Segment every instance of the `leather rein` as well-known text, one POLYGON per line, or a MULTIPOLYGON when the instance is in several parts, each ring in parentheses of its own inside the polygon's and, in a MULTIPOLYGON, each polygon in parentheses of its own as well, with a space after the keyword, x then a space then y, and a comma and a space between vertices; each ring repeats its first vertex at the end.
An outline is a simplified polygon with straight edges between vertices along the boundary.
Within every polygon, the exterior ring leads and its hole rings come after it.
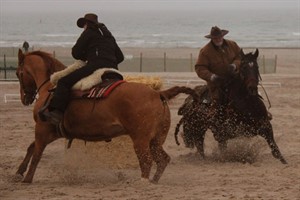
MULTIPOLYGON (((23 71, 23 63, 19 66, 21 66, 21 70, 20 71, 17 75, 19 77, 20 85, 21 87, 24 92, 24 96, 26 96, 26 95, 30 97, 30 101, 29 104, 31 104, 37 99, 36 97, 40 90, 46 83, 50 81, 50 78, 46 79, 39 87, 36 88, 38 89, 31 89, 33 88, 27 89, 25 86, 23 79, 24 74, 23 71)), ((30 73, 29 75, 31 76, 30 73)))

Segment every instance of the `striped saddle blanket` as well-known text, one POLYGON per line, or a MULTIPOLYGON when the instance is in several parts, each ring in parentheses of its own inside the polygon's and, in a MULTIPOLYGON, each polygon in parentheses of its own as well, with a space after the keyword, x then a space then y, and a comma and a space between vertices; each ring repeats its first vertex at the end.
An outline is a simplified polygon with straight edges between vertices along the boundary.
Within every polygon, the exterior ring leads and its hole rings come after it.
POLYGON ((127 82, 123 80, 106 80, 88 90, 83 91, 79 90, 72 90, 72 97, 75 98, 91 98, 95 99, 95 98, 99 99, 101 98, 105 98, 117 87, 121 84, 125 82, 127 82))

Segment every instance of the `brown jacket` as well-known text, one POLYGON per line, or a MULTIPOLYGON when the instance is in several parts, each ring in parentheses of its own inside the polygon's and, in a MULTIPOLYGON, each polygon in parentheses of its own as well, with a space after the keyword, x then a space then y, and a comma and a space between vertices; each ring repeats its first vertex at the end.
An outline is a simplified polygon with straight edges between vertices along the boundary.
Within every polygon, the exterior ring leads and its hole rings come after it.
POLYGON ((234 63, 239 71, 240 63, 240 47, 233 41, 224 39, 224 42, 222 46, 222 50, 214 45, 211 41, 203 47, 200 51, 197 62, 195 66, 195 70, 198 76, 203 79, 207 81, 208 83, 210 82, 210 78, 213 73, 217 75, 222 77, 226 76, 229 72, 228 71, 228 65, 234 63))

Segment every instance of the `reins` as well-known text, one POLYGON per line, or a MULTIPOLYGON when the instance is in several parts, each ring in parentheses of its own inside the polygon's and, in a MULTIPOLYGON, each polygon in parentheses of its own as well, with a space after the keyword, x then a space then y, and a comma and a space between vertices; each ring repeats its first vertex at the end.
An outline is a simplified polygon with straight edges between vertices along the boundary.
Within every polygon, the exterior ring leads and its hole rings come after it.
POLYGON ((35 101, 34 100, 38 99, 36 97, 41 88, 48 82, 50 81, 50 78, 49 78, 45 80, 35 91, 32 97, 32 99, 31 103, 35 101))
POLYGON ((36 96, 40 90, 46 83, 50 81, 50 78, 47 79, 39 86, 35 92, 35 95, 33 96, 36 96))
POLYGON ((259 84, 262 88, 267 98, 269 105, 268 109, 272 108, 271 107, 271 103, 269 99, 268 95, 264 87, 263 88, 263 84, 259 83, 259 84))
MULTIPOLYGON (((260 76, 259 70, 257 70, 258 80, 259 78, 258 85, 260 85, 261 86, 267 98, 269 106, 268 109, 268 111, 271 107, 271 103, 267 93, 264 87, 263 88, 263 84, 259 81, 262 81, 261 74, 260 76)), ((246 84, 252 80, 256 78, 251 78, 246 80, 246 84)))
POLYGON ((20 73, 20 84, 23 90, 25 95, 29 93, 31 95, 32 95, 31 99, 30 104, 34 102, 35 99, 36 101, 36 97, 41 88, 48 82, 50 81, 50 78, 46 79, 36 90, 27 90, 25 87, 23 79, 23 68, 20 73))

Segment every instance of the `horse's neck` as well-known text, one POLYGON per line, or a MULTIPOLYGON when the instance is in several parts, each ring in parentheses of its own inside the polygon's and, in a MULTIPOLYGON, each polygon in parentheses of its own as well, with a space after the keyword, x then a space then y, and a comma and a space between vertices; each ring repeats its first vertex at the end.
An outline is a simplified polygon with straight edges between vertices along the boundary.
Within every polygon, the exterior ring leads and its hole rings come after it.
POLYGON ((36 73, 33 73, 31 74, 35 82, 37 89, 37 90, 39 97, 40 97, 46 94, 48 95, 48 91, 54 86, 50 83, 50 76, 46 70, 44 73, 40 73, 38 70, 36 73))
POLYGON ((232 99, 237 98, 241 98, 246 97, 248 92, 247 93, 247 89, 245 85, 241 79, 239 78, 237 78, 233 80, 229 86, 229 88, 228 88, 230 92, 229 92, 231 100, 232 99))
POLYGON ((236 79, 230 83, 228 90, 229 92, 228 91, 227 101, 230 105, 239 110, 244 110, 248 106, 246 102, 247 96, 248 98, 248 93, 245 85, 241 79, 236 79))

